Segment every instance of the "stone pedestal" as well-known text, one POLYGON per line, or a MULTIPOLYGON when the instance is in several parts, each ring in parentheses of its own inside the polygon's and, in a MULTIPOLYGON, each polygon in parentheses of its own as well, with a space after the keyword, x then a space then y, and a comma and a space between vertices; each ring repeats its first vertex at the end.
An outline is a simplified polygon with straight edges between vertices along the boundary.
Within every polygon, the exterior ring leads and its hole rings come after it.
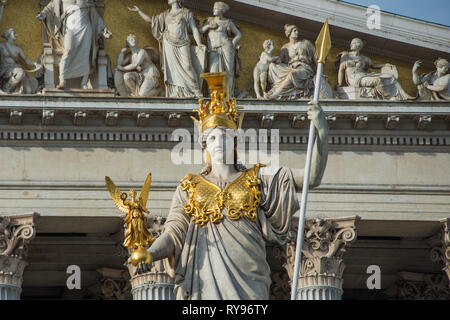
MULTIPOLYGON (((356 239, 356 223, 358 217, 350 217, 334 219, 319 219, 307 220, 305 224, 304 239, 298 284, 298 294, 297 299, 302 300, 340 300, 343 292, 342 288, 343 282, 343 272, 345 268, 343 257, 345 251, 345 247, 356 239)), ((292 280, 294 258, 295 260, 295 242, 291 241, 288 245, 287 252, 287 259, 286 268, 292 280)))
POLYGON ((35 219, 38 215, 34 213, 31 214, 25 214, 5 216, 0 216, 0 300, 19 300, 22 289, 23 275, 24 270, 28 263, 26 260, 29 242, 35 237, 35 219))

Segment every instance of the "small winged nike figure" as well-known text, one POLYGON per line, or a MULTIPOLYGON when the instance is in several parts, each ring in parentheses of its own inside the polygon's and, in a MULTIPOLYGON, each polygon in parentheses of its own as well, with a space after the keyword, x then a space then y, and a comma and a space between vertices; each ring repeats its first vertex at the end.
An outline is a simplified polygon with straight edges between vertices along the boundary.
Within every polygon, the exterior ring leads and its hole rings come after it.
POLYGON ((123 245, 131 249, 135 249, 131 257, 131 261, 135 266, 141 262, 150 263, 151 258, 149 253, 145 248, 151 245, 155 240, 152 234, 148 229, 146 225, 146 218, 144 212, 149 213, 146 207, 150 189, 151 179, 151 173, 149 173, 139 196, 138 200, 136 200, 137 192, 133 189, 130 190, 129 195, 131 196, 131 200, 127 200, 128 196, 126 193, 122 193, 119 189, 107 175, 105 178, 106 186, 117 208, 126 214, 124 220, 127 225, 124 242, 123 245))

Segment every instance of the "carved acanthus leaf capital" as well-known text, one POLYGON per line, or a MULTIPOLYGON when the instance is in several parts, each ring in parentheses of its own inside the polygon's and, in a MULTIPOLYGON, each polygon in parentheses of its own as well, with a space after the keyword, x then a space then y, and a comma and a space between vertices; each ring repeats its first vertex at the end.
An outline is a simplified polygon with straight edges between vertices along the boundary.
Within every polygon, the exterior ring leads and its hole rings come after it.
POLYGON ((21 214, 4 216, 0 216, 0 256, 15 256, 22 259, 26 256, 28 245, 35 236, 36 232, 35 227, 35 222, 38 216, 35 212, 30 214, 21 214))
POLYGON ((427 239, 427 241, 431 248, 430 257, 432 261, 440 264, 450 280, 450 217, 441 221, 441 227, 438 233, 431 237, 427 239))

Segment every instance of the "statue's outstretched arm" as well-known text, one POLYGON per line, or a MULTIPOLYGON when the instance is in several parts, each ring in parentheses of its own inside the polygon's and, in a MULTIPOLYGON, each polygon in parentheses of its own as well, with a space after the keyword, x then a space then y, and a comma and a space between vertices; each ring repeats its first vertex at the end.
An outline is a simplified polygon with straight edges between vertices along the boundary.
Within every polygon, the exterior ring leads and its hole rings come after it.
POLYGON ((140 15, 143 20, 149 23, 152 23, 152 17, 146 14, 142 11, 136 6, 132 6, 134 7, 128 7, 128 10, 132 12, 136 12, 140 15))
MULTIPOLYGON (((328 157, 328 127, 324 112, 323 111, 319 104, 313 104, 308 111, 308 118, 311 120, 315 127, 316 133, 316 139, 314 144, 312 157, 310 179, 310 188, 317 187, 321 182, 325 169, 328 157)), ((304 169, 291 169, 294 177, 294 181, 298 192, 302 191, 304 175, 304 169)))

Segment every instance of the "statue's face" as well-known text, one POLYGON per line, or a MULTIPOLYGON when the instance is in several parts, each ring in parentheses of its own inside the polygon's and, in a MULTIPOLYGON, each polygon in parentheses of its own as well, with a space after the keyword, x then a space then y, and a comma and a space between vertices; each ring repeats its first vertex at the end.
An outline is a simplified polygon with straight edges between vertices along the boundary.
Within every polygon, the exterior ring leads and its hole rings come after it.
POLYGON ((290 37, 291 37, 295 39, 297 39, 299 35, 299 32, 297 28, 293 28, 293 30, 291 32, 290 37))
POLYGON ((362 49, 362 43, 359 39, 356 39, 352 40, 352 41, 350 45, 350 49, 353 50, 358 50, 362 49))
POLYGON ((168 0, 168 4, 171 5, 175 3, 177 3, 178 0, 168 0))
POLYGON ((11 39, 13 41, 17 40, 17 34, 15 30, 13 29, 9 32, 8 37, 8 39, 11 39))
POLYGON ((131 189, 130 192, 130 196, 133 198, 135 198, 137 194, 135 190, 133 189, 131 189))
POLYGON ((206 150, 210 153, 212 163, 230 164, 234 163, 234 139, 233 130, 229 129, 227 130, 220 128, 214 128, 209 134, 206 139, 206 150))
POLYGON ((213 8, 213 15, 216 16, 221 15, 219 14, 223 13, 223 11, 221 7, 220 6, 216 6, 216 4, 213 8))
POLYGON ((438 66, 437 69, 438 73, 442 74, 446 74, 449 68, 449 64, 447 63, 441 66, 438 66))
POLYGON ((127 39, 128 44, 130 47, 134 47, 137 46, 137 40, 136 36, 129 36, 127 39))

